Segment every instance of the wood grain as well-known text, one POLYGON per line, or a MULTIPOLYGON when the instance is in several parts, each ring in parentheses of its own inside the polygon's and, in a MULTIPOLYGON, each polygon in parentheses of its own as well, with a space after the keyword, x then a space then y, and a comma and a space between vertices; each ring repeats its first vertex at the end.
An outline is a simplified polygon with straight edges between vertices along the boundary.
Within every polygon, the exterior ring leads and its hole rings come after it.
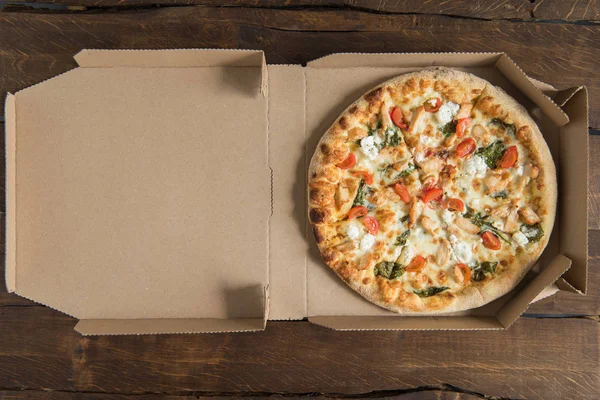
POLYGON ((303 322, 270 322, 263 333, 82 337, 73 331, 74 320, 50 309, 39 307, 0 307, 0 389, 56 390, 124 394, 209 394, 233 392, 351 394, 369 393, 378 390, 441 389, 448 385, 491 396, 535 399, 540 398, 591 399, 596 397, 600 382, 598 366, 600 324, 588 319, 544 319, 522 318, 507 331, 405 332, 337 332, 303 322))
MULTIPOLYGON (((83 48, 148 48, 199 47, 256 48, 264 49, 269 63, 301 63, 334 52, 505 51, 531 76, 561 88, 585 84, 590 90, 590 105, 600 102, 600 69, 595 67, 600 61, 597 45, 600 40, 600 25, 592 25, 472 20, 433 15, 412 15, 376 14, 343 9, 319 10, 258 9, 201 7, 169 7, 160 9, 120 12, 106 15, 102 12, 66 14, 0 13, 0 72, 0 97, 7 91, 15 91, 66 71, 76 66, 71 56, 83 48), (558 42, 562 43, 560 52, 548 51, 558 42)), ((600 108, 594 106, 590 111, 591 127, 600 127, 600 108)))
MULTIPOLYGON (((301 0, 294 1, 260 0, 229 0, 225 1, 213 0, 78 0, 33 0, 34 3, 77 5, 91 7, 118 7, 152 5, 191 5, 263 8, 273 7, 280 8, 297 8, 301 7, 351 9, 381 13, 399 13, 444 15, 488 19, 530 19, 533 6, 529 0, 506 0, 500 3, 483 0, 463 0, 443 2, 415 0, 386 1, 382 0, 301 0)), ((14 3, 33 3, 29 0, 18 0, 14 3)), ((555 7, 557 13, 562 11, 565 7, 555 7)))
MULTIPOLYGON (((199 400, 198 396, 193 394, 187 395, 175 395, 153 394, 138 395, 118 394, 106 394, 78 392, 34 391, 0 391, 0 399, 9 400, 43 400, 47 399, 58 400, 179 400, 199 400)), ((449 389, 448 391, 432 390, 422 390, 411 392, 397 393, 403 391, 395 391, 369 394, 361 395, 360 398, 377 396, 378 399, 417 400, 476 400, 484 398, 484 396, 453 391, 449 389)), ((254 400, 288 400, 307 399, 314 400, 339 399, 339 396, 334 397, 315 394, 286 395, 276 394, 263 394, 237 392, 226 396, 221 395, 215 396, 210 396, 210 400, 221 400, 234 398, 248 398, 254 400)), ((347 398, 357 398, 352 396, 347 398)))

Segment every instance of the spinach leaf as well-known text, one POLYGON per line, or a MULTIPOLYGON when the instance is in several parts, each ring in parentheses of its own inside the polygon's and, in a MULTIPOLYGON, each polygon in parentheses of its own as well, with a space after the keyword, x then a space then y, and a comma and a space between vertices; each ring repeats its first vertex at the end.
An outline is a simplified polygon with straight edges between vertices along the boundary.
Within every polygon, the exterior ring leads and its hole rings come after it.
POLYGON ((494 193, 490 194, 489 196, 495 199, 499 198, 504 199, 508 198, 508 194, 509 195, 507 190, 501 190, 501 191, 494 193))
POLYGON ((395 179, 402 178, 409 176, 416 168, 415 165, 411 164, 408 164, 408 167, 400 172, 395 179))
POLYGON ((379 263, 375 266, 374 271, 375 276, 380 276, 389 280, 392 280, 401 277, 405 272, 405 268, 401 264, 394 262, 388 261, 384 261, 379 263))
POLYGON ((531 242, 538 242, 544 236, 544 232, 542 226, 541 228, 540 222, 532 225, 525 224, 521 225, 520 230, 527 238, 531 242))
POLYGON ((504 127, 508 134, 515 135, 516 131, 515 125, 513 124, 506 123, 506 122, 502 120, 497 118, 493 118, 490 122, 491 123, 499 125, 504 127))
POLYGON ((374 127, 367 125, 368 135, 368 136, 372 136, 377 133, 377 132, 382 126, 382 121, 383 120, 379 119, 374 127))
POLYGON ((444 125, 441 130, 445 138, 452 136, 456 131, 457 121, 453 120, 444 125))
POLYGON ((450 288, 448 287, 443 286, 441 287, 436 287, 432 286, 425 289, 412 291, 420 297, 429 297, 435 295, 448 289, 450 288))
POLYGON ((505 149, 505 147, 502 141, 497 141, 492 144, 486 147, 482 147, 476 150, 475 154, 482 157, 487 165, 491 169, 495 169, 498 162, 501 158, 505 149))
POLYGON ((382 144, 381 148, 388 146, 398 146, 401 142, 402 140, 400 136, 400 132, 398 128, 396 127, 388 127, 384 133, 385 139, 382 144))
POLYGON ((402 234, 397 237, 395 244, 397 246, 402 246, 406 245, 407 240, 410 235, 411 231, 410 229, 407 230, 402 233, 402 234))
POLYGON ((471 279, 478 282, 483 280, 487 274, 491 275, 495 272, 498 262, 490 262, 486 261, 479 264, 472 268, 472 275, 471 279))
POLYGON ((466 211, 463 215, 465 218, 469 219, 472 223, 480 228, 480 234, 487 230, 491 231, 493 233, 506 243, 510 244, 510 242, 505 238, 501 232, 487 221, 488 216, 480 212, 475 213, 475 212, 471 207, 467 206, 466 211))
POLYGON ((361 180, 352 206, 364 206, 365 204, 365 196, 366 192, 365 183, 363 180, 361 180))
POLYGON ((400 221, 404 223, 405 222, 409 219, 409 215, 404 215, 406 216, 401 217, 400 221))

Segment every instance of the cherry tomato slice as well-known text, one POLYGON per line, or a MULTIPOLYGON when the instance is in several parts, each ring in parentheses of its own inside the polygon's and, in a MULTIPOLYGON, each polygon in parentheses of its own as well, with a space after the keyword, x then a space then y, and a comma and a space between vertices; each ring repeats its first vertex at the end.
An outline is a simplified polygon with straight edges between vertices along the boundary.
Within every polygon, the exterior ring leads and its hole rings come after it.
POLYGON ((445 208, 450 209, 448 210, 455 211, 464 212, 465 210, 465 206, 463 201, 457 198, 450 198, 445 201, 445 208))
POLYGON ((428 99, 423 105, 424 106, 424 110, 431 113, 435 113, 439 110, 442 105, 442 100, 439 98, 428 99))
POLYGON ((425 204, 431 201, 438 200, 442 197, 443 193, 443 190, 439 188, 429 188, 424 194, 422 200, 425 204))
POLYGON ((367 172, 365 171, 356 171, 352 172, 352 175, 359 177, 361 177, 366 184, 368 185, 372 185, 373 183, 373 176, 367 172))
POLYGON ((513 167, 516 163, 518 158, 518 150, 516 146, 509 146, 504 152, 499 162, 499 167, 504 168, 509 168, 513 167))
POLYGON ((337 167, 341 169, 348 169, 355 165, 357 160, 355 155, 351 152, 346 159, 342 162, 338 164, 336 164, 337 167))
POLYGON ((457 145, 456 152, 457 156, 463 158, 473 153, 476 149, 477 145, 476 146, 476 141, 472 138, 466 138, 457 145))
POLYGON ((499 239, 496 235, 489 231, 485 231, 481 236, 483 241, 483 245, 487 248, 493 250, 499 250, 501 247, 501 243, 499 239))
POLYGON ((410 196, 407 189, 405 185, 398 183, 397 182, 394 186, 394 190, 396 194, 398 194, 403 202, 408 203, 410 200, 410 196))
POLYGON ((467 284, 471 279, 472 272, 470 268, 465 264, 464 263, 460 263, 455 265, 454 270, 454 274, 457 279, 458 280, 461 276, 462 278, 462 282, 463 284, 467 284))
POLYGON ((351 219, 361 217, 367 215, 368 211, 368 209, 364 206, 356 206, 351 208, 348 214, 348 219, 351 219))
POLYGON ((418 272, 423 269, 426 263, 426 259, 420 255, 416 255, 412 260, 406 268, 405 267, 406 272, 418 272))
POLYGON ((401 108, 400 107, 396 107, 391 110, 390 116, 393 122, 398 128, 406 130, 408 127, 404 119, 401 108))
POLYGON ((379 230, 379 225, 377 220, 373 217, 369 216, 362 217, 362 221, 365 226, 370 234, 375 235, 376 235, 379 230))
POLYGON ((458 120, 456 127, 456 131, 457 137, 462 137, 471 123, 471 118, 465 118, 458 120))

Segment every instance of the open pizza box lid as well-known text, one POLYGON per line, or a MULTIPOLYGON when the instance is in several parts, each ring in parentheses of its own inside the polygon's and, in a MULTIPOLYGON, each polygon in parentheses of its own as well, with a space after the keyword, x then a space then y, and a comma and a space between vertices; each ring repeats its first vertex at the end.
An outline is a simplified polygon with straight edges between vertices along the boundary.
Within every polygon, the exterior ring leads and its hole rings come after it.
POLYGON ((264 329, 267 319, 303 319, 337 329, 501 329, 510 325, 534 299, 553 293, 550 286, 572 265, 571 269, 557 283, 561 289, 585 292, 587 271, 587 208, 561 205, 587 202, 587 139, 587 95, 584 88, 560 92, 539 82, 532 83, 505 54, 336 54, 312 62, 306 67, 287 65, 266 66, 262 51, 222 50, 116 51, 85 50, 74 56, 80 67, 7 97, 6 103, 7 201, 6 283, 9 290, 81 319, 75 329, 84 334, 138 334, 151 333, 247 331, 264 329), (349 290, 319 258, 306 215, 306 168, 318 140, 343 109, 372 86, 397 74, 434 65, 443 65, 467 70, 503 87, 534 114, 547 138, 559 171, 559 214, 550 243, 537 268, 513 292, 489 305, 457 315, 432 317, 402 317, 374 306, 349 290))

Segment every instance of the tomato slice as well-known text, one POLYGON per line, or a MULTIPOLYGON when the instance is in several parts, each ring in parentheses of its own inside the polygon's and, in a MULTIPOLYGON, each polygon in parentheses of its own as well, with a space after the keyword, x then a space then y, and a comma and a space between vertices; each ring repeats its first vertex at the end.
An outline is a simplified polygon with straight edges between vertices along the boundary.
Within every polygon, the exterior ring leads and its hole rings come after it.
POLYGON ((462 137, 471 123, 471 118, 465 118, 458 120, 456 127, 456 131, 457 137, 462 137))
POLYGON ((373 183, 373 176, 367 172, 365 171, 355 171, 351 173, 355 176, 360 177, 361 177, 367 185, 372 185, 373 183))
POLYGON ((493 250, 499 250, 501 247, 501 243, 499 239, 496 235, 489 231, 485 231, 481 236, 483 241, 483 245, 487 248, 493 250))
POLYGON ((336 164, 337 167, 343 169, 348 169, 355 165, 357 160, 355 155, 352 153, 350 153, 346 159, 342 162, 338 164, 336 164))
POLYGON ((350 209, 350 210, 348 214, 348 219, 351 219, 361 217, 367 215, 368 211, 368 209, 364 206, 355 206, 350 209))
POLYGON ((457 156, 463 158, 473 153, 476 149, 477 145, 476 146, 476 141, 472 138, 466 138, 457 145, 456 152, 457 156))
POLYGON ((408 127, 404 119, 401 108, 400 107, 397 107, 393 108, 390 114, 390 118, 391 118, 393 122, 398 128, 406 130, 408 127))
POLYGON ((363 225, 364 224, 370 234, 371 233, 372 235, 376 235, 379 230, 379 225, 377 220, 373 217, 369 216, 366 216, 362 218, 363 225))
POLYGON ((438 200, 442 197, 443 193, 443 190, 439 188, 431 188, 426 190, 423 196, 422 200, 425 204, 431 201, 438 200))
POLYGON ((398 183, 397 182, 394 186, 394 190, 396 194, 398 194, 403 202, 408 203, 410 200, 410 196, 407 189, 405 185, 398 183))
POLYGON ((463 284, 467 284, 471 279, 472 272, 470 268, 465 264, 464 263, 460 263, 455 265, 454 270, 454 274, 457 278, 461 276, 462 276, 462 282, 463 284))
POLYGON ((442 105, 442 101, 441 98, 434 98, 426 101, 423 105, 424 106, 424 110, 431 113, 435 113, 439 110, 442 105))
POLYGON ((518 157, 518 150, 516 146, 509 146, 504 152, 498 165, 502 168, 510 168, 516 164, 518 157))
POLYGON ((412 260, 405 269, 407 273, 408 272, 418 272, 423 269, 426 263, 426 259, 420 255, 416 255, 412 260))
POLYGON ((452 211, 456 211, 463 212, 465 211, 465 206, 463 201, 457 198, 450 198, 445 201, 444 207, 452 211))

